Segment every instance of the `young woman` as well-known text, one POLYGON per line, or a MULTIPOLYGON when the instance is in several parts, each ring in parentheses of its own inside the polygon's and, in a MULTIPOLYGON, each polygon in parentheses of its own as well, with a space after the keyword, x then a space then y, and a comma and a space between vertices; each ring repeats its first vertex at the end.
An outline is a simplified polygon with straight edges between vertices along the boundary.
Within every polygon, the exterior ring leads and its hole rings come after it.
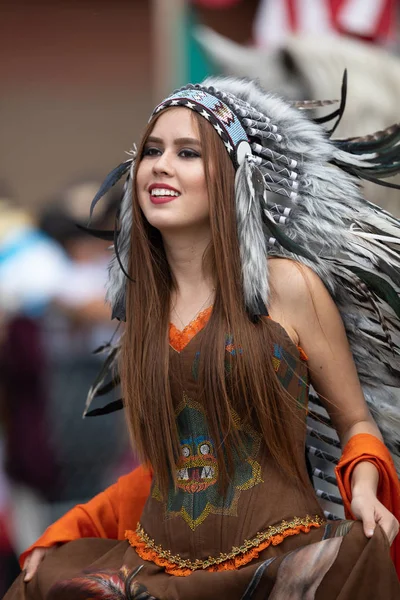
MULTIPOLYGON (((363 383, 376 363, 381 365, 379 377, 397 379, 392 357, 398 355, 398 255, 386 242, 400 232, 395 218, 363 202, 349 173, 371 175, 371 149, 367 164, 351 151, 363 141, 329 142, 321 127, 250 82, 218 79, 174 93, 155 109, 136 156, 114 171, 106 186, 130 168, 120 219, 116 257, 111 266, 109 296, 116 317, 126 320, 120 363, 124 404, 135 449, 145 464, 85 505, 78 506, 50 528, 23 556, 25 574, 15 583, 6 598, 152 598, 165 599, 250 598, 398 599, 400 588, 393 560, 398 563, 399 482, 389 453, 366 404, 353 358, 365 357, 359 370, 363 383), (307 472, 305 457, 306 420, 310 382, 328 412, 344 450, 336 473, 349 520, 326 520, 307 472), (363 316, 356 338, 353 316, 363 316), (366 237, 349 228, 354 221, 366 237), (366 327, 374 320, 373 334, 366 327), (375 310, 384 326, 382 334, 375 310)), ((395 443, 384 415, 376 411, 390 444, 395 443)), ((388 133, 383 147, 397 143, 388 133)), ((380 155, 375 147, 374 164, 379 166, 380 155)), ((399 415, 393 407, 391 425, 399 415)))

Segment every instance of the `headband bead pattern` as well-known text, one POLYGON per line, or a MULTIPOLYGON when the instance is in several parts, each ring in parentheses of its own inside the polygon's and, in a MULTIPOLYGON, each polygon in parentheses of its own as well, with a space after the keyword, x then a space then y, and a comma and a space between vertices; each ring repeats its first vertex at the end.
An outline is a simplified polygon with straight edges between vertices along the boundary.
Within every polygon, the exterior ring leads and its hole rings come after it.
POLYGON ((234 164, 236 169, 245 158, 246 154, 251 154, 251 149, 246 131, 238 118, 228 105, 220 99, 205 90, 197 88, 188 88, 186 87, 174 93, 157 106, 152 113, 151 118, 159 112, 168 108, 180 106, 196 111, 212 125, 223 141, 228 153, 234 164))

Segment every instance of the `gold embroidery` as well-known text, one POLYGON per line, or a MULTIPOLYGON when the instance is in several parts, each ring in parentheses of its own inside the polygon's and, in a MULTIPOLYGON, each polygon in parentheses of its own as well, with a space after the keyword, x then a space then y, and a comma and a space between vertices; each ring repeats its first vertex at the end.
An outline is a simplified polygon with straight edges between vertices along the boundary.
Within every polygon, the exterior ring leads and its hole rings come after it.
MULTIPOLYGON (((232 409, 231 414, 235 429, 249 437, 251 445, 251 451, 247 451, 245 447, 238 449, 237 459, 245 469, 246 478, 239 475, 232 483, 232 493, 228 504, 224 502, 221 507, 216 505, 217 498, 212 494, 202 500, 201 514, 193 509, 193 502, 188 495, 206 491, 218 482, 218 465, 213 453, 213 442, 207 436, 207 422, 200 422, 200 428, 205 428, 203 432, 206 436, 201 442, 201 445, 209 445, 209 454, 203 456, 200 452, 200 447, 196 447, 193 453, 188 456, 182 455, 176 465, 176 484, 179 489, 186 493, 186 498, 181 499, 180 506, 172 501, 173 493, 172 486, 167 496, 163 497, 156 481, 152 490, 152 498, 161 502, 165 502, 165 519, 181 517, 193 531, 206 520, 209 514, 237 516, 237 505, 241 493, 263 482, 261 465, 256 459, 260 449, 261 441, 261 434, 253 429, 249 423, 243 423, 237 413, 232 409), (192 468, 212 468, 212 476, 205 481, 194 481, 183 476, 182 471, 192 468)), ((200 417, 205 419, 204 407, 198 402, 189 398, 185 391, 182 400, 175 409, 175 414, 177 418, 184 409, 189 408, 199 411, 200 417)), ((183 443, 181 447, 181 451, 186 448, 190 449, 190 445, 183 443)))
POLYGON ((174 413, 177 418, 181 412, 187 407, 193 408, 194 409, 200 412, 205 414, 204 408, 202 404, 190 398, 184 390, 183 393, 183 397, 181 401, 175 409, 174 413))
POLYGON ((197 519, 193 519, 183 506, 179 512, 185 521, 193 531, 201 524, 202 524, 211 512, 215 512, 213 505, 209 501, 200 515, 197 519))
POLYGON ((164 501, 161 493, 157 485, 154 485, 152 492, 152 498, 160 502, 164 501))
MULTIPOLYGON (((217 508, 208 501, 202 512, 197 519, 193 519, 183 505, 179 511, 168 511, 166 515, 166 519, 181 516, 191 529, 193 531, 200 525, 201 525, 209 514, 233 516, 237 516, 237 507, 239 498, 239 494, 236 492, 231 504, 230 507, 217 508)), ((258 480, 254 478, 254 466, 253 469, 253 476, 247 488, 245 483, 242 487, 238 486, 235 490, 246 490, 260 482, 263 483, 263 479, 258 480)), ((151 498, 162 501, 162 495, 156 484, 151 498)))
POLYGON ((276 373, 279 370, 280 364, 281 363, 280 359, 279 359, 274 356, 273 355, 272 360, 273 366, 276 373))
POLYGON ((237 489, 242 490, 246 490, 250 489, 256 485, 263 482, 261 475, 261 465, 257 461, 253 460, 246 460, 251 465, 252 469, 252 477, 248 481, 241 485, 237 486, 237 489))
POLYGON ((234 559, 240 555, 244 555, 257 548, 267 547, 268 541, 275 545, 281 543, 285 537, 304 531, 309 531, 310 527, 319 527, 325 523, 323 519, 317 515, 312 517, 308 515, 303 518, 295 517, 290 521, 283 520, 278 525, 270 526, 265 530, 257 533, 256 537, 244 541, 242 545, 238 547, 233 547, 229 553, 221 553, 216 557, 209 557, 205 560, 197 559, 194 561, 182 559, 180 555, 174 555, 169 551, 156 544, 154 540, 149 537, 138 522, 136 532, 130 531, 125 532, 125 536, 133 547, 135 547, 140 556, 145 554, 149 556, 149 560, 157 561, 157 565, 161 562, 166 566, 193 571, 200 569, 207 569, 234 559))

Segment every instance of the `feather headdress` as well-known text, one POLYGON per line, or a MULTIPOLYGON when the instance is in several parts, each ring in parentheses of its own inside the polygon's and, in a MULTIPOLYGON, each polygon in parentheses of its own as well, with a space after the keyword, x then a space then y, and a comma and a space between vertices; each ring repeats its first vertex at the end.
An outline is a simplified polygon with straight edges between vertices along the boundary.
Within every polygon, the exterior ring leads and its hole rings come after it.
MULTIPOLYGON (((330 140, 331 135, 344 110, 346 85, 344 77, 341 106, 327 117, 314 121, 307 116, 307 109, 322 103, 298 102, 293 105, 265 92, 256 82, 233 78, 211 77, 200 85, 189 85, 174 93, 157 106, 153 115, 171 106, 183 106, 197 112, 210 122, 223 141, 236 169, 235 189, 238 236, 241 251, 244 302, 251 319, 267 313, 268 287, 267 256, 287 257, 306 265, 317 273, 329 291, 341 313, 366 400, 400 471, 400 222, 388 213, 363 199, 360 178, 391 186, 395 185, 380 180, 400 172, 400 124, 361 139, 330 140), (324 126, 330 120, 336 120, 329 133, 324 126)), ((340 455, 338 439, 325 412, 314 398, 310 406, 308 447, 315 477, 325 485, 318 485, 320 497, 326 501, 325 511, 341 515, 331 502, 337 501, 333 465, 340 455)), ((119 217, 120 226, 115 238, 116 253, 111 265, 108 298, 113 308, 113 316, 123 319, 131 221, 131 203, 133 157, 113 171, 95 199, 94 205, 119 174, 130 171, 119 217)))

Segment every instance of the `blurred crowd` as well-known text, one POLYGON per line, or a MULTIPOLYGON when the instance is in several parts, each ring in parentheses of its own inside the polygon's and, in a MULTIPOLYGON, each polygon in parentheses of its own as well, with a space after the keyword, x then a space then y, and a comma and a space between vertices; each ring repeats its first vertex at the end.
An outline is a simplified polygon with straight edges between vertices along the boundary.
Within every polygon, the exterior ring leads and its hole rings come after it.
MULTIPOLYGON (((16 203, 5 184, 0 191, 0 404, 1 411, 0 458, 0 556, 0 567, 7 571, 3 578, 9 579, 18 572, 16 557, 40 535, 48 525, 77 503, 85 501, 103 489, 133 465, 120 414, 106 418, 82 420, 84 401, 89 388, 101 366, 101 357, 93 356, 93 350, 111 338, 114 328, 104 298, 109 252, 107 243, 91 236, 77 226, 87 226, 90 202, 99 186, 97 181, 83 180, 69 185, 49 200, 35 217, 16 203)), ((93 218, 91 226, 100 230, 113 227, 117 195, 107 197, 101 216, 93 218)))
MULTIPOLYGON (((110 339, 115 328, 104 300, 110 244, 85 233, 90 204, 101 182, 96 179, 85 177, 55 191, 54 195, 33 208, 29 198, 14 198, 12 180, 0 183, 0 597, 18 573, 17 556, 41 534, 47 526, 74 504, 86 501, 132 467, 134 459, 126 437, 122 414, 115 413, 106 417, 82 419, 85 397, 102 363, 102 357, 92 351, 110 339)), ((400 69, 398 23, 399 0, 186 0, 168 0, 177 10, 182 10, 181 26, 185 34, 188 72, 184 80, 198 81, 211 71, 258 77, 266 88, 292 99, 324 99, 338 96, 344 67, 350 69, 347 114, 336 132, 341 136, 358 135, 384 127, 397 120, 400 91, 400 69)), ((112 229, 121 190, 117 190, 105 198, 101 211, 96 210, 90 226, 96 229, 112 229)), ((367 192, 369 199, 400 215, 400 193, 371 185, 367 192)), ((162 47, 152 60, 159 60, 162 69, 168 53, 162 47)), ((159 0, 148 4, 155 11, 165 3, 159 0)), ((178 37, 175 22, 171 30, 171 41, 178 37)), ((138 52, 135 59, 144 61, 144 55, 138 52)))

